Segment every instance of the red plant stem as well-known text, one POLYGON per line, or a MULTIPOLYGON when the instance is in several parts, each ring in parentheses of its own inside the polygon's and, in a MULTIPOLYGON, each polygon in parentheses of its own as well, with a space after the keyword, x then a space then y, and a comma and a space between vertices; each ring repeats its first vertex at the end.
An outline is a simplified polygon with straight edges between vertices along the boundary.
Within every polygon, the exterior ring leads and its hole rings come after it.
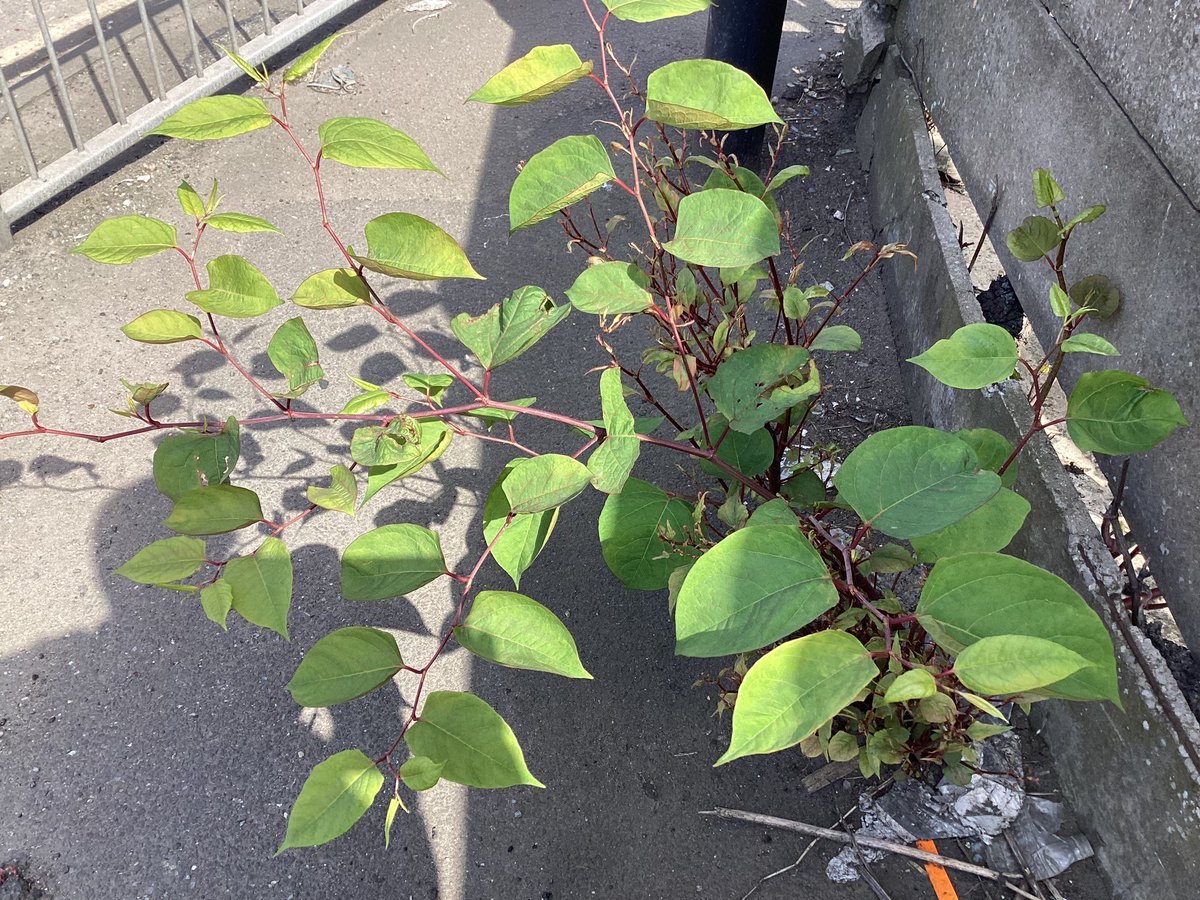
POLYGON ((842 305, 856 289, 862 281, 877 265, 882 260, 881 253, 878 249, 874 256, 867 266, 862 270, 846 290, 836 298, 834 304, 829 310, 815 331, 806 334, 803 344, 807 348, 839 311, 842 305))
POLYGON ((619 366, 622 372, 635 381, 643 393, 643 398, 655 407, 678 432, 685 431, 683 427, 658 400, 646 385, 640 376, 640 372, 635 372, 623 366, 619 366))
POLYGON ((641 180, 636 166, 637 152, 635 130, 627 124, 625 111, 610 85, 608 66, 608 51, 605 39, 605 30, 608 19, 607 13, 602 21, 597 21, 589 5, 584 1, 584 7, 597 33, 602 63, 602 77, 597 78, 594 74, 590 76, 606 93, 618 114, 622 131, 627 139, 630 157, 633 162, 633 195, 637 201, 647 228, 649 237, 655 248, 660 248, 653 223, 641 191, 641 180))
POLYGON ((282 523, 267 523, 272 531, 272 536, 277 536, 285 530, 295 524, 301 521, 320 507, 314 503, 290 519, 282 523))
POLYGON ((1002 475, 1015 460, 1031 439, 1038 433, 1052 426, 1066 422, 1067 418, 1060 418, 1044 422, 1040 422, 1040 408, 1035 413, 1034 422, 1024 436, 1018 441, 1013 450, 1005 461, 997 470, 997 474, 1002 475))
POLYGON ((215 343, 204 338, 198 338, 199 341, 205 344, 225 358, 256 390, 278 408, 286 411, 287 407, 248 372, 233 356, 219 339, 215 343))
MULTIPOLYGON (((260 393, 281 410, 285 408, 283 404, 267 390, 235 359, 230 351, 225 347, 212 314, 208 314, 208 321, 216 343, 203 338, 199 339, 222 356, 260 393)), ((175 248, 187 262, 197 290, 204 290, 195 262, 195 252, 204 229, 202 224, 199 229, 195 240, 192 255, 177 245, 175 248)))
POLYGON ((870 522, 863 522, 857 530, 848 548, 852 550, 858 546, 871 530, 872 526, 870 522))
POLYGON ((475 432, 451 425, 452 430, 457 434, 487 442, 510 446, 532 458, 541 454, 514 439, 500 437, 480 432, 475 432))
POLYGON ((777 495, 760 482, 745 475, 722 460, 716 455, 716 451, 694 447, 687 444, 655 437, 651 435, 638 435, 639 440, 644 443, 662 447, 707 461, 721 470, 736 481, 745 486, 765 500, 775 499, 777 495))
MULTIPOLYGON (((505 522, 482 553, 468 575, 461 582, 463 586, 454 618, 447 628, 434 652, 424 666, 416 670, 405 665, 404 670, 420 674, 418 684, 412 701, 409 715, 399 734, 384 754, 375 760, 376 765, 388 761, 399 745, 410 726, 419 720, 418 708, 424 692, 425 683, 429 672, 441 656, 453 634, 454 629, 460 625, 476 578, 483 565, 491 555, 495 546, 514 518, 514 514, 510 513, 505 522)), ((445 573, 453 577, 454 573, 445 573)))
POLYGON ((320 171, 321 153, 317 153, 315 158, 308 153, 286 119, 272 116, 273 120, 282 128, 312 169, 323 226, 337 246, 347 263, 356 273, 374 300, 372 307, 386 321, 400 330, 436 362, 479 399, 484 399, 486 395, 455 367, 410 328, 384 304, 379 295, 363 274, 362 266, 351 255, 333 227, 329 215, 320 171))

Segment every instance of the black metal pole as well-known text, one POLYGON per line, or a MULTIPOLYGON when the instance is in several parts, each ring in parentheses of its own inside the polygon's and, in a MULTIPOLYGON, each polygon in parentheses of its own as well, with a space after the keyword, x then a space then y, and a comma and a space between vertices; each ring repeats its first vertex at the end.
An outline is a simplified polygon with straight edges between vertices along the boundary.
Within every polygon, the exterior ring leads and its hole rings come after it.
MULTIPOLYGON (((710 10, 704 57, 726 62, 750 74, 770 97, 772 91, 787 0, 719 0, 710 10)), ((766 127, 761 126, 753 129, 731 132, 726 141, 726 151, 737 155, 741 163, 751 168, 757 168, 766 127)))

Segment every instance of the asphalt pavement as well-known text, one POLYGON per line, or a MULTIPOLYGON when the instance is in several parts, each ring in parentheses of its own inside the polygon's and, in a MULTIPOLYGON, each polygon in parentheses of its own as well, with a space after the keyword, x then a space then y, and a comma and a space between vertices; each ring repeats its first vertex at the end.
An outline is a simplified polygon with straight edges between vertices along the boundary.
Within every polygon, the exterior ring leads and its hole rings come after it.
MULTIPOLYGON (((404 602, 353 604, 338 597, 338 554, 358 532, 399 520, 435 527, 452 562, 480 552, 479 506, 507 455, 487 444, 459 440, 433 469, 382 496, 354 522, 331 512, 288 534, 297 570, 290 642, 239 621, 225 634, 205 619, 193 597, 133 585, 110 573, 141 547, 160 536, 169 506, 150 478, 151 439, 97 446, 61 438, 0 443, 0 856, 55 898, 301 897, 494 898, 741 898, 764 876, 796 860, 806 841, 698 816, 713 805, 742 808, 829 825, 852 805, 861 781, 807 795, 799 781, 814 765, 794 752, 711 767, 728 740, 729 720, 715 717, 713 693, 692 684, 717 664, 675 658, 664 596, 626 591, 603 567, 594 525, 601 499, 587 495, 565 509, 552 543, 522 583, 523 591, 552 607, 572 629, 594 682, 497 669, 455 650, 436 671, 434 688, 472 689, 509 721, 545 790, 470 791, 444 784, 422 795, 384 850, 382 804, 332 845, 275 856, 293 800, 313 764, 340 749, 387 747, 405 709, 399 693, 386 691, 330 710, 300 711, 283 689, 306 648, 333 628, 356 623, 393 629, 410 659, 424 658, 452 608, 448 587, 434 583, 404 602)), ((366 13, 326 61, 351 64, 360 80, 352 95, 296 90, 289 109, 303 132, 332 115, 373 115, 410 133, 448 176, 328 168, 327 199, 336 226, 354 243, 367 220, 388 211, 419 212, 459 238, 487 282, 389 286, 388 300, 431 344, 461 360, 447 324, 457 311, 478 312, 523 284, 539 284, 559 298, 583 264, 551 223, 508 237, 507 192, 520 161, 561 135, 588 132, 607 114, 603 97, 583 84, 535 106, 500 111, 462 101, 493 73, 537 43, 589 43, 587 20, 570 0, 461 0, 422 22, 397 0, 366 13)), ((103 267, 68 252, 105 216, 137 212, 181 221, 173 190, 184 177, 202 190, 219 177, 226 209, 266 217, 286 235, 206 235, 207 253, 244 252, 283 292, 338 258, 321 228, 308 172, 273 129, 229 141, 144 147, 21 230, 15 248, 0 257, 0 379, 39 391, 45 424, 105 432, 122 422, 106 410, 121 401, 119 379, 172 381, 163 415, 250 415, 261 408, 212 353, 131 344, 117 329, 148 308, 183 305, 188 273, 177 256, 163 254, 127 267, 103 267)), ((834 144, 798 138, 790 161, 814 161, 814 186, 788 196, 814 221, 815 265, 833 267, 842 247, 868 233, 855 157, 834 154, 847 133, 801 93, 799 135, 839 127, 834 144)), ((247 432, 236 479, 260 491, 268 517, 302 509, 304 486, 342 460, 347 429, 317 426, 247 432)), ((605 362, 588 318, 577 314, 492 383, 515 397, 535 394, 550 408, 599 413, 591 368, 605 362)), ((321 344, 329 383, 312 402, 335 410, 354 392, 347 375, 378 382, 424 366, 409 345, 356 311, 304 317, 321 344)), ((616 25, 611 38, 641 71, 702 52, 704 17, 650 26, 616 25)), ((781 84, 838 44, 830 25, 846 7, 792 2, 780 62, 781 84)), ((869 898, 866 886, 831 886, 822 873, 831 848, 817 847, 801 867, 761 885, 754 897, 869 898)), ((227 334, 257 376, 274 377, 264 351, 272 329, 293 311, 282 308, 264 319, 239 322, 227 334)), ((896 366, 883 304, 868 289, 857 324, 883 365, 896 366)), ((923 875, 892 863, 880 869, 895 900, 931 896, 923 875)), ((637 473, 652 480, 683 478, 667 458, 647 455, 637 473)), ((892 388, 874 422, 907 415, 892 388)), ((545 450, 568 446, 555 431, 533 431, 545 450)), ((237 535, 214 543, 233 552, 257 539, 237 535)), ((505 587, 504 574, 489 569, 483 587, 505 587)), ((0 413, 0 427, 20 424, 10 408, 0 413)))

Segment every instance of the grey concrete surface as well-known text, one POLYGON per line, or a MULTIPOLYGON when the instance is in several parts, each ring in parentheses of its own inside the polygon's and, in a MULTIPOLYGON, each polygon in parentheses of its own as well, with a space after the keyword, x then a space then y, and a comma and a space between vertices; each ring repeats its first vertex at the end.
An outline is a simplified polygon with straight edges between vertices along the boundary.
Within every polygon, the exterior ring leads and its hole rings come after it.
MULTIPOLYGON (((1113 362, 1174 393, 1190 422, 1200 419, 1200 370, 1196 366, 1196 347, 1200 341, 1200 317, 1192 300, 1200 275, 1200 261, 1193 250, 1200 241, 1200 215, 1071 42, 1036 0, 974 5, 949 0, 902 4, 895 27, 898 41, 920 81, 918 87, 952 153, 972 197, 986 207, 997 184, 1004 191, 993 228, 1001 258, 1040 340, 1050 341, 1056 327, 1046 299, 1050 283, 1046 268, 1013 261, 1000 238, 1034 211, 1029 186, 1031 170, 1047 165, 1064 187, 1074 210, 1093 203, 1107 204, 1107 214, 1080 233, 1068 251, 1068 279, 1101 272, 1116 281, 1123 294, 1122 310, 1111 321, 1090 326, 1122 350, 1119 360, 1069 359, 1063 371, 1067 388, 1088 368, 1109 368, 1113 362)), ((1194 427, 1181 430, 1150 454, 1133 458, 1123 509, 1191 647, 1200 647, 1200 561, 1190 550, 1200 542, 1200 527, 1194 513, 1200 466, 1200 432, 1194 427)), ((1111 478, 1121 462, 1106 459, 1102 461, 1111 478)))
MULTIPOLYGON (((338 749, 385 747, 398 728, 403 698, 387 690, 329 711, 300 711, 282 689, 307 646, 335 627, 363 623, 396 630, 407 657, 423 659, 450 610, 448 589, 435 583, 405 602, 354 605, 337 597, 338 555, 355 534, 379 524, 406 520, 436 527, 452 563, 481 550, 477 506, 506 456, 485 444, 458 441, 433 470, 378 498, 355 522, 333 514, 316 516, 288 538, 298 568, 289 642, 241 623, 223 634, 203 618, 193 599, 130 585, 110 571, 156 537, 169 506, 149 482, 150 441, 94 446, 67 440, 0 446, 0 620, 0 862, 12 860, 61 900, 145 897, 740 898, 761 878, 798 858, 804 840, 705 820, 695 812, 714 805, 748 808, 829 825, 855 802, 859 781, 809 797, 798 782, 812 764, 792 753, 712 769, 730 724, 711 715, 715 699, 691 684, 713 665, 675 659, 663 597, 625 592, 603 569, 595 532, 596 497, 581 498, 565 511, 551 545, 521 587, 556 610, 571 627, 595 682, 579 683, 488 667, 454 651, 436 671, 434 688, 477 690, 507 718, 547 790, 469 791, 443 785, 425 795, 396 825, 391 852, 383 851, 381 806, 332 845, 273 858, 293 799, 312 765, 338 749)), ((434 345, 460 359, 446 323, 459 310, 479 311, 523 283, 540 283, 559 297, 583 262, 565 255, 552 225, 507 237, 507 192, 518 162, 562 134, 588 130, 607 110, 584 85, 536 106, 500 112, 460 101, 502 65, 538 43, 588 40, 579 8, 559 0, 496 0, 491 4, 461 2, 419 25, 394 2, 361 19, 329 59, 350 62, 362 76, 360 92, 345 98, 298 91, 289 107, 303 133, 331 115, 370 115, 395 123, 416 138, 449 175, 349 171, 327 166, 330 213, 351 241, 369 218, 391 210, 418 211, 459 237, 487 282, 388 286, 388 301, 434 345)), ((171 218, 179 178, 203 188, 219 175, 226 208, 265 216, 287 235, 206 236, 207 253, 244 252, 284 291, 338 259, 320 229, 309 179, 278 134, 261 131, 237 140, 204 145, 168 142, 130 161, 19 232, 16 247, 0 258, 0 367, 5 381, 33 385, 42 396, 43 420, 101 432, 113 428, 119 377, 173 381, 165 414, 249 415, 260 408, 210 353, 132 345, 117 328, 147 308, 178 305, 188 282, 180 260, 161 255, 127 268, 101 268, 68 252, 102 217, 134 211, 171 218)), ((868 228, 855 157, 837 156, 846 123, 816 102, 802 99, 789 161, 812 161, 816 177, 788 195, 812 242, 811 271, 840 283, 850 269, 833 263, 868 228)), ((238 478, 260 490, 270 516, 302 508, 304 485, 341 458, 348 429, 262 429, 245 437, 238 478)), ((566 409, 596 408, 595 389, 583 373, 604 361, 585 316, 572 316, 532 352, 497 375, 494 388, 566 409)), ((352 393, 347 374, 382 381, 424 366, 405 343, 351 312, 304 316, 321 343, 330 385, 319 394, 320 407, 336 409, 352 393)), ((703 18, 654 27, 616 26, 612 38, 638 52, 638 70, 699 52, 703 18)), ((781 71, 835 45, 822 3, 790 4, 781 71)), ((822 873, 831 848, 818 847, 798 870, 765 883, 753 896, 869 897, 865 886, 831 887, 822 873)), ((869 285, 856 316, 876 365, 896 368, 886 314, 869 285)), ((274 378, 261 348, 288 309, 226 330, 258 377, 274 378)), ((876 871, 895 900, 928 897, 929 884, 908 866, 888 862, 876 871)), ((845 363, 886 422, 907 416, 890 376, 882 388, 845 363)), ((670 461, 648 455, 639 471, 648 478, 678 478, 670 461)), ((535 428, 528 437, 544 449, 564 449, 561 434, 535 428)), ((253 544, 244 534, 214 541, 221 551, 253 544)), ((504 587, 503 574, 489 569, 485 586, 504 587)))
MULTIPOLYGON (((1090 835, 1117 899, 1192 898, 1197 874, 1200 777, 1169 718, 1180 720, 1186 738, 1195 744, 1198 727, 1161 658, 1140 633, 1120 630, 1113 615, 1120 602, 1120 576, 1057 453, 1041 435, 1023 453, 1016 489, 1032 503, 1032 514, 1010 550, 1066 579, 1089 601, 1109 626, 1116 644, 1123 710, 1107 704, 1045 703, 1036 708, 1034 722, 1049 746, 1066 794, 1090 835)), ((954 329, 982 319, 953 224, 947 211, 919 98, 892 50, 884 65, 883 79, 870 96, 859 129, 860 151, 870 162, 869 201, 878 241, 903 241, 920 255, 919 267, 893 266, 883 272, 899 354, 913 355, 954 329)), ((902 368, 915 420, 944 428, 990 427, 1015 439, 1028 427, 1029 407, 1018 384, 989 391, 954 391, 914 366, 902 368)))
POLYGON ((1200 67, 1200 5, 1193 0, 1157 0, 1121 5, 1098 0, 1045 0, 1044 4, 1136 128, 1172 174, 1194 206, 1200 206, 1200 159, 1195 138, 1200 131, 1200 84, 1194 75, 1200 67))

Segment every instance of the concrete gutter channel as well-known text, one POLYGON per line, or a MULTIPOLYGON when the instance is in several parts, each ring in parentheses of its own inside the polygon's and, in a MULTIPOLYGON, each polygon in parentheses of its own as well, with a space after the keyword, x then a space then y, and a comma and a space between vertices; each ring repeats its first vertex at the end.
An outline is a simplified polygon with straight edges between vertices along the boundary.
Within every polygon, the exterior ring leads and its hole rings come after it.
MULTIPOLYGON (((1091 838, 1117 898, 1193 898, 1200 873, 1200 779, 1195 756, 1200 729, 1164 660, 1147 638, 1121 615, 1121 577, 1077 489, 1049 441, 1039 435, 1022 457, 1018 489, 1033 505, 1033 513, 1011 551, 1062 576, 1086 597, 1109 627, 1117 647, 1123 711, 1109 705, 1049 702, 1035 709, 1034 722, 1053 755, 1065 795, 1091 838)), ((903 358, 914 355, 962 325, 983 320, 943 194, 920 98, 895 47, 884 58, 881 79, 871 92, 858 128, 859 153, 869 173, 868 196, 877 242, 905 242, 920 258, 919 266, 889 265, 883 275, 898 353, 903 358)), ((943 386, 915 366, 901 368, 915 421, 948 429, 987 426, 1013 438, 1027 427, 1031 411, 1018 383, 993 390, 962 393, 943 386)))

